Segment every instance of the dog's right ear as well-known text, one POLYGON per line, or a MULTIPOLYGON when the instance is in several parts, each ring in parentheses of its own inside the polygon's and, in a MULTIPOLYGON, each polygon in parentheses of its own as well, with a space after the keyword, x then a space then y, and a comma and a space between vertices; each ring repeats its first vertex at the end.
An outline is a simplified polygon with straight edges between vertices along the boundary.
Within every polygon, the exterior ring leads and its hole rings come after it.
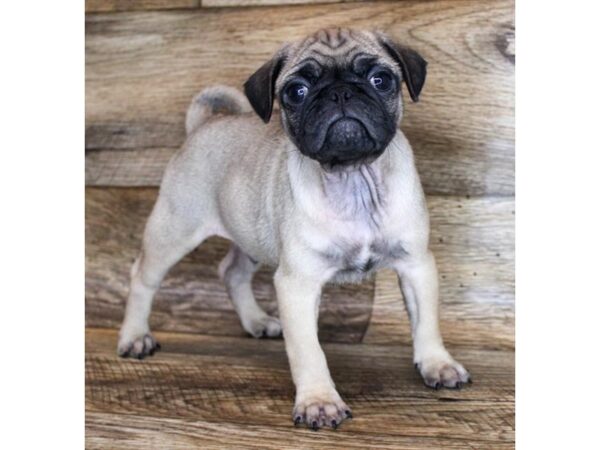
POLYGON ((427 71, 427 61, 418 53, 412 49, 398 44, 393 41, 386 35, 382 33, 377 33, 380 42, 383 47, 393 59, 397 62, 401 69, 403 77, 403 80, 406 84, 411 98, 414 102, 418 101, 419 95, 424 85, 427 71))
POLYGON ((276 80, 286 59, 286 47, 283 47, 276 55, 257 70, 244 84, 244 92, 250 103, 255 111, 265 123, 268 123, 271 117, 275 94, 275 86, 276 80))

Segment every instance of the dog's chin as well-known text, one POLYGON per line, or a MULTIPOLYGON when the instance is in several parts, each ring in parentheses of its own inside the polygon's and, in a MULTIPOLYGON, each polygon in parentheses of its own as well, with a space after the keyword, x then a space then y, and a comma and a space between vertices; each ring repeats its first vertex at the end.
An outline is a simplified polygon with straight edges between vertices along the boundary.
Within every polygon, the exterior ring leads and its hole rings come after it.
POLYGON ((365 135, 353 142, 345 140, 341 142, 334 140, 327 140, 314 159, 319 163, 323 170, 330 173, 337 172, 345 172, 356 170, 361 166, 370 164, 376 160, 383 152, 383 148, 379 148, 374 141, 365 135))
POLYGON ((368 165, 374 162, 382 153, 378 153, 362 157, 360 157, 348 160, 340 160, 333 158, 327 161, 319 161, 320 166, 325 172, 330 173, 351 172, 358 169, 364 165, 368 165))
POLYGON ((340 172, 347 172, 355 170, 364 165, 370 164, 377 160, 384 152, 384 148, 377 148, 372 142, 370 145, 366 145, 355 148, 345 146, 343 147, 333 147, 329 146, 317 152, 300 151, 305 156, 317 162, 325 172, 331 173, 340 172))

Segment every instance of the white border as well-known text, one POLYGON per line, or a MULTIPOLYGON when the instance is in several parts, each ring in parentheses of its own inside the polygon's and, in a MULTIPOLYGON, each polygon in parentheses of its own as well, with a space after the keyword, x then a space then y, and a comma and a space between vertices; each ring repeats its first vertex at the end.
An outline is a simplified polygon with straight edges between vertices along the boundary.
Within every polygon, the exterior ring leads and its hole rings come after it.
POLYGON ((0 448, 84 448, 84 2, 10 2, 3 3, 0 15, 0 38, 2 69, 0 104, 0 274, 1 279, 0 324, 1 363, 0 374, 2 423, 0 437, 0 448))
POLYGON ((600 245, 600 145, 597 138, 600 127, 600 69, 598 55, 600 51, 599 14, 592 1, 551 1, 537 2, 520 0, 517 4, 516 42, 517 98, 517 208, 516 213, 517 235, 517 360, 517 449, 599 449, 600 445, 597 377, 600 373, 600 297, 598 288, 600 245))
MULTIPOLYGON (((0 371, 2 425, 1 448, 84 448, 84 302, 83 214, 84 198, 84 2, 12 2, 3 5, 0 21, 0 41, 3 66, 0 101, 0 202, 2 213, 0 243, 2 367, 0 371)), ((599 448, 598 413, 599 396, 595 378, 600 372, 600 297, 598 288, 600 244, 600 144, 597 136, 600 126, 599 15, 590 1, 520 1, 517 5, 517 447, 525 449, 599 448)))

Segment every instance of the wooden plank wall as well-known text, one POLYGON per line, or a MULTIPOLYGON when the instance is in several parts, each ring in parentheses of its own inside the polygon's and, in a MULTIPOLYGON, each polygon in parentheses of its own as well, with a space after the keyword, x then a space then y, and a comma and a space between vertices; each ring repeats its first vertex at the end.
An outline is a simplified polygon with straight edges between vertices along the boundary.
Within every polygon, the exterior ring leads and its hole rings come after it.
MULTIPOLYGON (((422 53, 429 62, 428 78, 419 104, 408 104, 402 128, 411 140, 432 213, 432 247, 439 261, 442 293, 442 329, 450 344, 476 348, 509 349, 514 348, 514 3, 508 0, 464 0, 336 2, 285 0, 294 6, 263 6, 275 0, 86 0, 86 323, 91 326, 116 327, 122 313, 128 268, 139 244, 141 228, 154 197, 166 162, 183 141, 185 109, 194 94, 212 82, 238 86, 286 40, 296 39, 319 27, 332 25, 380 29, 422 53)), ((242 332, 216 278, 216 259, 224 253, 224 242, 212 239, 189 257, 168 277, 158 299, 152 325, 166 331, 188 331, 237 336, 242 332)), ((332 300, 325 302, 323 333, 326 340, 380 344, 409 343, 409 330, 395 277, 386 271, 354 292, 332 291, 332 300)), ((268 309, 275 307, 267 271, 257 281, 258 296, 268 309)))
MULTIPOLYGON (((503 198, 489 198, 429 197, 432 228, 432 248, 437 258, 444 304, 442 327, 447 343, 475 348, 498 349, 512 349, 513 285, 513 200, 503 198)), ((157 195, 157 188, 141 188, 133 189, 88 187, 86 195, 86 326, 117 328, 122 318, 124 301, 127 294, 130 264, 139 249, 144 222, 157 195)), ((226 241, 212 238, 178 264, 167 277, 156 298, 151 323, 153 330, 205 333, 213 335, 243 336, 243 332, 222 284, 217 278, 217 265, 227 251, 226 241)), ((320 323, 321 339, 334 342, 366 342, 380 344, 410 344, 410 332, 395 276, 388 270, 377 276, 377 294, 371 281, 358 285, 329 287, 324 294, 320 323), (377 304, 372 316, 374 298, 377 304)), ((272 270, 260 270, 254 281, 254 289, 260 303, 269 311, 276 311, 275 296, 271 280, 272 270)))
POLYGON ((358 0, 86 0, 86 13, 99 12, 107 12, 145 10, 161 10, 191 8, 226 7, 262 6, 273 5, 288 5, 349 2, 358 0))
POLYGON ((418 49, 430 63, 427 82, 420 103, 408 106, 403 128, 413 144, 425 188, 431 194, 510 195, 514 194, 514 56, 511 43, 514 35, 512 2, 507 0, 479 1, 438 0, 432 1, 366 2, 286 7, 284 15, 280 7, 186 9, 174 11, 151 11, 108 14, 88 14, 86 21, 86 150, 89 154, 85 180, 91 185, 157 185, 167 159, 183 141, 185 112, 193 95, 203 87, 213 83, 222 83, 238 86, 275 51, 284 39, 292 40, 320 27, 335 25, 382 29, 399 40, 418 49))

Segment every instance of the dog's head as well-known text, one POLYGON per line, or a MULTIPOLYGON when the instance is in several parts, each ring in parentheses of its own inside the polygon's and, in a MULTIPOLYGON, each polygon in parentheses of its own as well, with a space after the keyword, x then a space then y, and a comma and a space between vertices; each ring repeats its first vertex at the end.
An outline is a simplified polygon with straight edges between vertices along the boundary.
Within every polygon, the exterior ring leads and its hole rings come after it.
POLYGON ((244 85, 246 95, 257 114, 266 122, 270 121, 275 97, 280 105, 282 122, 286 131, 301 153, 319 162, 327 170, 373 161, 382 154, 394 136, 402 114, 401 82, 404 82, 413 101, 417 101, 426 77, 426 61, 415 51, 394 42, 384 34, 343 29, 334 29, 320 31, 295 44, 288 44, 281 48, 274 57, 254 73, 244 85))

